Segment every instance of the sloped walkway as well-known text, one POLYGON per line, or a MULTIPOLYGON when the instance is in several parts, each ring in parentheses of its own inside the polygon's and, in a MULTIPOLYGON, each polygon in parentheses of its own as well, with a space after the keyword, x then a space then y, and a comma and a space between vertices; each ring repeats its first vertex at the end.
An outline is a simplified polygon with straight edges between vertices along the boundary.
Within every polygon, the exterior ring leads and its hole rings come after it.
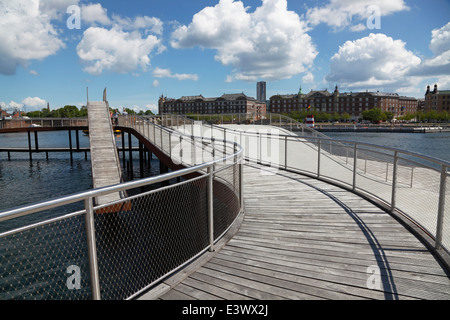
MULTIPOLYGON (((93 185, 94 188, 100 188, 121 183, 121 169, 119 160, 108 107, 106 102, 88 102, 89 128, 89 135, 91 154, 93 185)), ((98 197, 97 204, 102 205, 120 199, 120 193, 112 193, 106 196, 98 197)))
POLYGON ((269 168, 256 165, 245 165, 245 217, 239 230, 233 238, 204 265, 190 271, 181 283, 169 278, 159 289, 159 295, 142 296, 142 299, 153 298, 172 300, 253 299, 267 300, 286 299, 380 299, 384 300, 411 299, 450 299, 450 278, 438 261, 420 241, 388 214, 372 204, 352 193, 320 181, 284 171, 271 172, 269 168))

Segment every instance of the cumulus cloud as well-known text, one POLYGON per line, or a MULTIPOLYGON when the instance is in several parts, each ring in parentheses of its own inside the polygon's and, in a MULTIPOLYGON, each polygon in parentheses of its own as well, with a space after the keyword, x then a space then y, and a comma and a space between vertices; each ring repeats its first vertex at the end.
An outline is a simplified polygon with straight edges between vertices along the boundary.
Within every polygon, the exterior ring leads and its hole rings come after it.
POLYGON ((339 30, 348 27, 353 31, 360 31, 365 29, 366 23, 362 24, 360 23, 354 24, 355 22, 360 22, 363 20, 367 20, 374 12, 371 8, 379 8, 382 16, 389 15, 396 12, 404 11, 409 9, 404 0, 331 0, 324 6, 311 8, 307 10, 306 16, 309 24, 315 26, 324 23, 336 30, 339 30))
POLYGON ((403 41, 394 39, 383 34, 370 34, 369 36, 353 41, 347 41, 340 47, 338 52, 332 57, 330 67, 330 72, 325 79, 332 83, 339 83, 344 86, 351 88, 397 88, 405 85, 409 81, 407 77, 413 69, 421 64, 421 59, 411 52, 407 50, 403 41))
POLYGON ((39 3, 39 8, 42 13, 43 14, 47 15, 50 19, 54 19, 59 20, 63 19, 68 7, 73 5, 77 5, 79 4, 79 0, 40 0, 39 3))
POLYGON ((188 48, 199 47, 217 50, 215 59, 224 65, 233 67, 233 73, 227 77, 227 81, 237 80, 254 81, 261 78, 270 81, 288 78, 308 70, 317 55, 316 49, 309 35, 306 25, 295 12, 287 10, 287 0, 263 0, 262 5, 252 12, 240 1, 228 0, 221 0, 216 6, 205 8, 196 14, 188 26, 180 26, 172 33, 172 47, 177 48, 188 48))
POLYGON ((443 26, 442 28, 433 30, 432 33, 432 39, 430 44, 430 48, 436 55, 441 54, 450 50, 450 22, 443 26))
POLYGON ((111 18, 108 16, 107 9, 98 3, 94 4, 90 3, 90 4, 82 6, 81 11, 83 23, 85 23, 90 26, 114 26, 119 27, 124 30, 143 30, 147 33, 151 33, 161 35, 163 31, 163 22, 159 18, 146 16, 138 16, 134 18, 127 17, 123 17, 114 13, 111 18))
POLYGON ((17 0, 13 1, 0 1, 0 62, 0 74, 14 75, 18 66, 26 67, 31 60, 41 60, 55 54, 61 49, 66 46, 59 37, 58 33, 52 24, 51 19, 56 15, 56 11, 47 12, 41 11, 39 0, 17 0))
POLYGON ((116 15, 109 17, 106 8, 103 8, 101 4, 93 4, 91 3, 82 7, 82 21, 91 26, 83 32, 83 36, 77 47, 77 53, 81 62, 84 66, 83 70, 88 73, 94 75, 99 75, 105 72, 126 73, 136 71, 139 67, 145 72, 150 65, 150 55, 154 53, 158 54, 164 51, 166 48, 158 37, 162 33, 163 27, 162 21, 157 18, 144 16, 140 16, 135 18, 123 17, 116 15))
POLYGON ((4 110, 21 110, 23 108, 23 104, 15 102, 16 101, 11 101, 8 103, 6 103, 2 101, 1 103, 0 101, 0 108, 4 110))
POLYGON ((81 8, 81 15, 83 23, 90 25, 94 24, 95 25, 99 24, 102 25, 111 25, 112 23, 107 14, 107 9, 103 8, 101 4, 93 4, 91 3, 87 5, 83 5, 81 8))
POLYGON ((162 52, 165 48, 162 44, 160 39, 153 35, 143 36, 138 31, 126 32, 116 26, 109 30, 104 28, 96 27, 91 27, 84 32, 83 37, 77 47, 77 52, 82 62, 85 66, 84 71, 93 75, 99 75, 106 71, 110 71, 118 73, 125 73, 133 71, 139 67, 145 71, 150 64, 150 54, 155 51, 158 53, 162 52))
POLYGON ((423 60, 423 63, 418 66, 411 71, 411 75, 426 77, 441 76, 448 76, 450 73, 450 22, 441 28, 433 30, 431 33, 431 39, 429 48, 433 51, 434 56, 423 60))
POLYGON ((181 81, 184 80, 190 80, 197 81, 198 79, 198 75, 194 74, 177 74, 179 73, 172 74, 171 70, 169 69, 165 69, 157 67, 153 72, 153 76, 157 78, 175 78, 181 81))
POLYGON ((37 110, 41 110, 43 108, 47 106, 47 102, 44 100, 38 97, 26 97, 22 102, 22 103, 27 109, 27 111, 37 110))

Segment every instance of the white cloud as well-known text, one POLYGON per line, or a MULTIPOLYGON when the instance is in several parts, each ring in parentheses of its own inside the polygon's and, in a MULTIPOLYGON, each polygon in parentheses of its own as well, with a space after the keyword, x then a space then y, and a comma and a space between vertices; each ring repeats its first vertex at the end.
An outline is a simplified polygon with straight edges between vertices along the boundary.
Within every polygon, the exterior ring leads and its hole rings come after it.
POLYGON ((160 83, 159 81, 155 79, 152 84, 153 87, 159 87, 160 83))
POLYGON ((180 80, 180 81, 185 80, 190 80, 197 81, 198 79, 198 75, 194 74, 177 74, 179 73, 172 74, 171 70, 169 69, 165 69, 157 67, 153 72, 153 76, 157 78, 174 78, 180 80))
POLYGON ((302 78, 302 82, 305 83, 313 83, 314 81, 314 75, 310 72, 309 72, 304 76, 302 78))
POLYGON ((81 61, 84 66, 83 70, 88 73, 94 75, 99 75, 107 71, 118 73, 125 73, 132 72, 132 75, 137 75, 136 71, 139 67, 145 72, 150 65, 150 55, 154 53, 158 54, 162 52, 166 49, 161 40, 156 35, 162 34, 163 26, 163 22, 157 18, 145 16, 139 16, 133 19, 116 15, 109 18, 107 13, 107 9, 102 7, 100 3, 94 4, 91 3, 82 7, 82 21, 91 26, 83 34, 83 36, 77 47, 77 53, 81 61))
POLYGON ((324 23, 337 30, 351 26, 351 31, 361 31, 365 25, 360 24, 352 25, 355 20, 359 22, 363 20, 367 20, 373 13, 373 11, 367 9, 375 7, 380 9, 381 13, 381 17, 405 10, 409 10, 404 0, 331 0, 324 6, 311 8, 307 10, 306 16, 310 25, 315 26, 319 24, 324 23))
POLYGON ((449 50, 450 50, 450 22, 443 26, 442 28, 433 30, 432 33, 432 39, 430 44, 430 48, 436 55, 441 54, 449 50))
POLYGON ((16 101, 11 101, 8 103, 6 103, 2 101, 0 104, 1 109, 5 110, 9 110, 11 111, 16 109, 20 110, 22 109, 24 105, 20 103, 14 102, 16 101))
POLYGON ((117 15, 113 15, 113 23, 119 26, 125 30, 136 30, 143 29, 147 33, 152 33, 156 34, 161 35, 163 31, 163 22, 159 18, 153 17, 143 16, 139 16, 133 19, 126 17, 121 17, 117 15))
POLYGON ((54 19, 61 20, 65 15, 68 7, 72 5, 77 5, 79 4, 79 0, 40 0, 39 3, 39 8, 43 15, 44 14, 51 18, 49 19, 54 19))
POLYGON ((307 31, 306 25, 295 12, 287 10, 287 0, 263 0, 262 5, 250 13, 241 1, 221 0, 215 7, 206 7, 195 15, 188 26, 179 26, 172 35, 172 47, 177 48, 188 48, 199 47, 217 50, 215 59, 224 65, 234 67, 233 73, 227 77, 227 81, 237 80, 254 81, 258 79, 263 79, 270 81, 288 78, 308 70, 317 55, 317 51, 307 31))
POLYGON ((87 24, 90 25, 94 24, 94 25, 98 24, 103 25, 111 25, 112 23, 107 14, 107 9, 103 8, 101 4, 94 4, 90 3, 89 5, 83 5, 81 8, 81 16, 82 22, 87 24))
POLYGON ((162 44, 160 39, 153 35, 143 36, 138 31, 126 32, 117 26, 109 30, 98 27, 91 27, 83 33, 83 38, 77 46, 77 52, 83 64, 85 64, 84 71, 94 75, 99 75, 106 71, 110 71, 118 73, 125 73, 134 71, 140 67, 144 72, 150 64, 150 54, 153 52, 160 53, 166 49, 162 44))
POLYGON ((83 5, 81 9, 82 22, 90 26, 115 26, 127 31, 132 30, 143 30, 147 33, 151 33, 161 35, 163 31, 163 22, 159 18, 146 16, 138 16, 134 18, 120 16, 114 13, 110 19, 107 13, 107 9, 98 3, 94 4, 91 3, 87 5, 83 5))
POLYGON ((395 40, 383 34, 370 34, 369 36, 353 41, 347 41, 331 59, 330 72, 326 78, 326 80, 332 83, 338 83, 346 87, 353 88, 398 88, 407 85, 412 80, 407 77, 413 69, 420 65, 421 59, 405 48, 405 43, 400 40, 395 40))
POLYGON ((433 30, 431 34, 431 39, 429 47, 434 52, 434 56, 430 58, 424 59, 422 63, 412 70, 410 74, 416 76, 426 77, 441 76, 448 76, 450 73, 450 22, 441 28, 433 30))
POLYGON ((0 13, 1 17, 0 22, 0 73, 8 75, 14 75, 18 66, 26 67, 31 60, 41 60, 57 53, 60 49, 66 46, 59 37, 58 33, 51 23, 51 19, 57 13, 43 13, 40 9, 39 0, 16 0, 14 1, 0 1, 0 13))
POLYGON ((22 101, 23 105, 27 108, 27 111, 37 110, 41 110, 43 108, 47 106, 47 102, 44 100, 38 97, 27 97, 22 101))

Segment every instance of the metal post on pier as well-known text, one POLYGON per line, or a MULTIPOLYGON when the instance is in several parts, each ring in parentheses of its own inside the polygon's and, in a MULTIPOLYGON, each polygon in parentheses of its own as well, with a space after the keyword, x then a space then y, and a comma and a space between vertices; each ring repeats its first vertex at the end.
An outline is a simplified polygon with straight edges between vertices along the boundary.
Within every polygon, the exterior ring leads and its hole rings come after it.
POLYGON ((70 157, 71 161, 73 161, 73 157, 72 144, 72 138, 71 131, 70 129, 68 130, 69 136, 69 141, 70 157))
POLYGON ((31 134, 29 130, 27 131, 28 135, 28 140, 29 156, 29 160, 32 161, 32 155, 31 140, 31 134))
POLYGON ((36 151, 39 151, 38 134, 38 132, 36 131, 34 131, 35 143, 35 147, 36 151))
POLYGON ((130 176, 132 180, 134 176, 133 173, 133 163, 132 146, 132 142, 131 135, 132 134, 128 133, 128 139, 129 157, 129 166, 130 176))
POLYGON ((320 168, 321 152, 321 140, 318 140, 318 155, 317 172, 317 177, 320 178, 320 168))
POLYGON ((214 179, 213 174, 213 166, 209 166, 207 170, 208 176, 207 190, 208 198, 208 215, 209 243, 210 245, 209 250, 210 252, 214 252, 214 226, 213 199, 213 183, 214 179))
POLYGON ((92 197, 85 200, 85 206, 86 214, 85 218, 86 226, 87 242, 89 262, 90 276, 91 287, 92 295, 93 300, 101 300, 100 287, 98 265, 95 231, 93 201, 92 197))
POLYGON ((352 190, 355 191, 356 189, 356 184, 357 166, 357 156, 358 152, 357 147, 357 143, 355 143, 354 146, 354 155, 353 172, 353 181, 352 190))
POLYGON ((441 249, 442 241, 443 223, 444 219, 445 199, 446 192, 447 168, 445 165, 442 165, 441 170, 440 184, 439 195, 439 203, 438 208, 437 227, 436 232, 435 249, 438 249, 437 250, 441 249))
POLYGON ((393 176, 392 181, 392 185, 391 204, 391 212, 394 212, 396 204, 396 192, 398 164, 398 151, 395 151, 394 156, 393 176))

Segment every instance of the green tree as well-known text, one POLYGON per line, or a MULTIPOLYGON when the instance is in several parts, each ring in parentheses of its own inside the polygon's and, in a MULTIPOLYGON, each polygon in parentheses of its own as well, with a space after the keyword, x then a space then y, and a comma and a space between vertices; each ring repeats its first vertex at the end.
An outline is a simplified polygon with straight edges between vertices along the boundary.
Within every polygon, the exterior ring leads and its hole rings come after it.
POLYGON ((383 120, 383 112, 378 108, 372 108, 374 109, 367 110, 362 113, 362 116, 363 120, 371 121, 373 123, 378 123, 383 120))

